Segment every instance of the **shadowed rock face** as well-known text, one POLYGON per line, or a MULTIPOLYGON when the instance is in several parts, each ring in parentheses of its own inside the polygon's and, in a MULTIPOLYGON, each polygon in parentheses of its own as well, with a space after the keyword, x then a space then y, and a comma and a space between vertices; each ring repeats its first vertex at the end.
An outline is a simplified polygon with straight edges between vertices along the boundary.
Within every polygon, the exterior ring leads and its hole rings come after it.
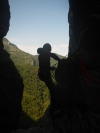
MULTIPOLYGON (((99 11, 100 7, 100 1, 98 0, 89 1, 91 0, 84 1, 76 0, 69 0, 69 5, 70 7, 68 19, 69 19, 69 34, 70 38, 69 45, 69 55, 73 55, 81 46, 80 40, 83 35, 85 35, 87 30, 87 28, 90 33, 92 32, 97 33, 94 36, 96 41, 98 35, 100 35, 96 31, 96 29, 99 29, 98 31, 100 31, 100 10, 99 11), (91 30, 94 29, 95 29, 95 31, 91 30)), ((90 35, 89 35, 90 37, 92 36, 90 35)), ((91 39, 93 39, 92 37, 91 39)))
POLYGON ((9 29, 10 13, 10 9, 9 5, 8 0, 0 0, 0 129, 4 128, 3 131, 8 133, 12 130, 16 128, 17 128, 17 126, 21 110, 21 103, 23 92, 23 87, 24 89, 23 82, 23 81, 19 73, 10 57, 10 55, 4 50, 2 40, 4 36, 6 36, 7 33, 9 29))
POLYGON ((8 0, 0 0, 0 39, 2 39, 7 33, 9 29, 9 25, 10 15, 10 9, 9 5, 8 0))
POLYGON ((0 48, 0 128, 4 127, 5 125, 6 129, 4 130, 11 130, 16 127, 18 123, 17 124, 20 115, 21 109, 21 103, 23 92, 23 81, 21 77, 14 64, 10 58, 9 54, 2 48, 1 50, 0 48))

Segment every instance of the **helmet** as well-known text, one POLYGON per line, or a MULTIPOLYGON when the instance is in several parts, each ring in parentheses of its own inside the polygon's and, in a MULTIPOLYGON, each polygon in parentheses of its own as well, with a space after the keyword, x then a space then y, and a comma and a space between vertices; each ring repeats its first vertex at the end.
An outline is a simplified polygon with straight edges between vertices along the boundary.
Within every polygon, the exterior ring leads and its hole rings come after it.
POLYGON ((49 43, 45 43, 43 46, 43 48, 45 51, 46 52, 51 52, 51 45, 49 43))

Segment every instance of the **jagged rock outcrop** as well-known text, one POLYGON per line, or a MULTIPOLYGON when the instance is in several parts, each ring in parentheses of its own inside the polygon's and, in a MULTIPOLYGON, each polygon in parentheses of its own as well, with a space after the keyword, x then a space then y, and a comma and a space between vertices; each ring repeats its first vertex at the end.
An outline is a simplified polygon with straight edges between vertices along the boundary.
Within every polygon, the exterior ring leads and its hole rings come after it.
POLYGON ((23 93, 23 87, 24 89, 23 81, 17 69, 16 68, 16 67, 10 57, 8 53, 2 48, 1 50, 0 48, 0 128, 5 127, 7 127, 4 129, 8 132, 13 129, 16 128, 20 114, 21 110, 21 104, 23 93))
MULTIPOLYGON (((92 29, 98 29, 98 31, 100 31, 100 9, 99 11, 100 7, 100 1, 98 0, 89 1, 91 0, 84 1, 82 0, 83 1, 77 0, 69 0, 69 7, 70 5, 69 14, 69 35, 70 39, 69 44, 69 55, 73 55, 81 46, 80 41, 81 37, 84 35, 87 30, 89 30, 91 32, 95 32, 96 34, 94 36, 96 41, 96 36, 99 35, 99 32, 93 31, 92 29)), ((91 39, 93 39, 92 37, 91 39)))
MULTIPOLYGON (((82 114, 82 110, 80 111, 81 115, 81 118, 79 123, 81 128, 80 129, 82 133, 87 132, 91 132, 95 133, 99 131, 100 129, 100 105, 98 101, 100 101, 100 96, 99 98, 100 92, 100 60, 100 46, 99 48, 100 40, 100 1, 98 0, 89 1, 91 0, 84 1, 76 0, 69 0, 70 9, 69 14, 69 26, 70 34, 69 53, 69 57, 72 56, 72 59, 77 53, 77 57, 80 59, 76 62, 79 63, 79 74, 80 92, 81 92, 84 103, 87 107, 86 106, 87 109, 84 114, 82 114), (84 123, 85 120, 86 125, 82 124, 84 123), (83 126, 83 130, 82 132, 82 128, 83 126), (80 122, 83 121, 83 123, 80 122)), ((75 87, 76 93, 77 91, 75 87)), ((81 104, 82 105, 81 108, 84 106, 81 104)), ((75 131, 78 132, 78 131, 79 130, 75 131)))
POLYGON ((8 0, 0 0, 0 38, 2 39, 7 33, 9 29, 10 13, 10 9, 9 5, 8 0))
POLYGON ((2 39, 7 33, 9 29, 10 13, 10 9, 8 0, 0 0, 0 129, 4 132, 10 133, 12 130, 17 128, 18 123, 21 111, 22 111, 21 102, 23 94, 23 87, 24 89, 23 81, 19 73, 10 57, 7 51, 4 50, 3 45, 2 39))

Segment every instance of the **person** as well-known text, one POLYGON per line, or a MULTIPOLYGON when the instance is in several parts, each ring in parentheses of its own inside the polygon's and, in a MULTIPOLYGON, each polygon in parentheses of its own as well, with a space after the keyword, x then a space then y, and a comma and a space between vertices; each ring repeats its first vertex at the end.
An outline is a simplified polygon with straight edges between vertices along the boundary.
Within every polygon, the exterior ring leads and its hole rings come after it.
POLYGON ((43 45, 43 48, 38 48, 37 51, 38 55, 39 54, 38 58, 39 62, 39 73, 38 73, 41 80, 45 81, 46 82, 51 81, 51 72, 50 71, 55 67, 50 67, 50 59, 51 57, 54 58, 54 59, 59 61, 60 60, 58 56, 56 54, 52 53, 51 52, 51 45, 48 43, 47 43, 43 45))
POLYGON ((38 60, 39 58, 39 75, 40 79, 44 81, 49 80, 50 80, 50 49, 46 49, 44 50, 43 48, 39 48, 37 51, 39 55, 38 60))
POLYGON ((54 70, 55 68, 56 67, 51 67, 50 64, 50 59, 51 57, 58 61, 59 63, 60 59, 55 53, 51 53, 51 49, 52 49, 50 44, 48 43, 47 43, 43 45, 43 48, 39 48, 38 47, 37 52, 39 55, 38 57, 39 61, 39 68, 38 75, 40 79, 40 80, 44 81, 48 88, 49 88, 51 96, 50 112, 53 120, 54 118, 55 113, 58 109, 57 108, 58 104, 57 106, 56 93, 56 88, 57 90, 56 86, 53 81, 51 75, 51 70, 54 70))

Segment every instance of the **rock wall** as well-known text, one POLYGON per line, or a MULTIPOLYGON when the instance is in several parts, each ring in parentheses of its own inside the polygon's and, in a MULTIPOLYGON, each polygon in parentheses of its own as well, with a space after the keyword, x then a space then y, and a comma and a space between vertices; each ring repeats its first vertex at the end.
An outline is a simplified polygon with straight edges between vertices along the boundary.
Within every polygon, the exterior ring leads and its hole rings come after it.
POLYGON ((10 8, 8 0, 0 0, 0 38, 3 38, 7 33, 9 29, 10 13, 10 8))
MULTIPOLYGON (((99 11, 100 5, 100 1, 98 0, 89 1, 91 0, 84 1, 82 0, 83 1, 77 0, 69 0, 69 7, 70 5, 68 20, 69 18, 69 35, 70 39, 69 44, 69 55, 73 55, 81 46, 81 45, 80 41, 83 36, 85 35, 86 31, 90 32, 90 33, 89 32, 90 36, 89 34, 90 37, 92 35, 90 34, 92 32, 95 32, 95 41, 98 35, 100 35, 96 32, 97 28, 99 32, 100 30, 100 9, 99 11)), ((91 39, 93 39, 92 37, 91 39)))

